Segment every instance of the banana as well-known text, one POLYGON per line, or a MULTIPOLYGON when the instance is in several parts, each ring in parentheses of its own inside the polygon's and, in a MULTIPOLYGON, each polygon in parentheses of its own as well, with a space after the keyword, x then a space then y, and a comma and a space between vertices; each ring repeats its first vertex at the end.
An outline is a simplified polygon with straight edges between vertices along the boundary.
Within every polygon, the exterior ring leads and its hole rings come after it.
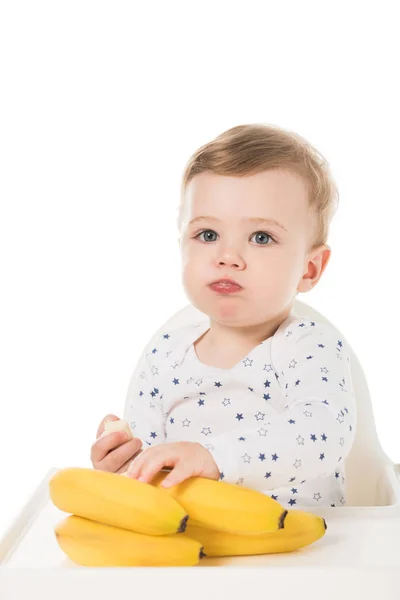
POLYGON ((79 565, 97 567, 150 566, 195 566, 204 555, 201 543, 181 534, 173 534, 161 536, 155 536, 145 535, 99 523, 78 516, 72 515, 66 518, 56 525, 54 529, 58 545, 71 560, 79 565))
POLYGON ((282 505, 269 496, 262 493, 248 488, 200 477, 193 477, 169 488, 162 488, 161 483, 166 475, 166 471, 159 471, 150 483, 160 489, 179 502, 189 516, 191 524, 216 530, 240 534, 260 534, 274 531, 283 528, 287 512, 282 505))
POLYGON ((299 510, 290 510, 286 516, 284 528, 274 532, 258 535, 240 535, 212 530, 192 525, 188 525, 184 535, 200 541, 203 546, 206 556, 235 556, 282 553, 294 551, 309 545, 323 537, 326 530, 326 524, 324 518, 299 510))
POLYGON ((87 468, 72 467, 59 470, 49 481, 49 487, 50 497, 54 505, 62 511, 73 514, 105 524, 149 535, 164 535, 184 532, 189 516, 176 500, 149 484, 116 474, 87 468))
POLYGON ((134 438, 132 430, 129 425, 129 423, 125 420, 120 419, 115 421, 106 421, 104 424, 104 430, 101 436, 102 437, 112 432, 123 431, 128 434, 130 439, 134 438))

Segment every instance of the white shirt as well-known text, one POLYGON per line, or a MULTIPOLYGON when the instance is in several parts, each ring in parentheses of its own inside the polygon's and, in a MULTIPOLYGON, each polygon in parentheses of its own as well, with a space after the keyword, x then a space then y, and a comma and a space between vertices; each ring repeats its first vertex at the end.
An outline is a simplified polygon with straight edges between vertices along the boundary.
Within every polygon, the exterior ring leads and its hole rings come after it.
POLYGON ((224 369, 205 365, 198 359, 193 344, 210 326, 209 321, 164 332, 157 337, 152 348, 146 347, 140 360, 139 374, 130 381, 126 402, 124 417, 129 423, 135 435, 143 440, 143 449, 157 444, 182 441, 199 442, 210 451, 220 471, 220 480, 248 487, 268 494, 286 507, 344 506, 346 502, 344 463, 353 443, 356 425, 356 408, 350 368, 350 359, 345 346, 334 327, 291 314, 272 336, 260 343, 232 368, 224 369))

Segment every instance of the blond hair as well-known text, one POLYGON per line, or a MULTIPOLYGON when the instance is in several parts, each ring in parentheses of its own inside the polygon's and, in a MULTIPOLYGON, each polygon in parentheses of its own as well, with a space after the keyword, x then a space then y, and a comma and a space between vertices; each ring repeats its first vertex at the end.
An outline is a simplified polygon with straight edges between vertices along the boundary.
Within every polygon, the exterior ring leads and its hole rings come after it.
POLYGON ((329 225, 337 209, 339 198, 337 187, 331 174, 328 162, 310 143, 296 133, 274 126, 263 124, 249 124, 236 126, 224 132, 211 141, 203 145, 190 157, 183 172, 178 220, 178 228, 181 229, 185 202, 185 192, 189 183, 194 176, 205 171, 227 176, 244 176, 276 168, 295 173, 303 177, 307 185, 309 193, 309 205, 316 217, 315 230, 313 234, 312 249, 327 243, 329 225))

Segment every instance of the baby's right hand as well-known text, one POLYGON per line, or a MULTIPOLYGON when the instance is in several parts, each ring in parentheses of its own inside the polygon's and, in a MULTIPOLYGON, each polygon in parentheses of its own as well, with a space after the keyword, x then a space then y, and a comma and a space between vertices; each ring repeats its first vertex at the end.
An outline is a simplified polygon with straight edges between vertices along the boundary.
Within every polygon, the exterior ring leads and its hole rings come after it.
POLYGON ((139 438, 130 438, 126 432, 122 431, 113 432, 102 436, 105 426, 105 422, 119 420, 119 417, 112 415, 107 415, 101 422, 98 428, 96 438, 96 442, 92 445, 90 458, 94 468, 100 470, 112 472, 120 474, 126 472, 131 462, 137 453, 141 450, 142 442, 139 438))

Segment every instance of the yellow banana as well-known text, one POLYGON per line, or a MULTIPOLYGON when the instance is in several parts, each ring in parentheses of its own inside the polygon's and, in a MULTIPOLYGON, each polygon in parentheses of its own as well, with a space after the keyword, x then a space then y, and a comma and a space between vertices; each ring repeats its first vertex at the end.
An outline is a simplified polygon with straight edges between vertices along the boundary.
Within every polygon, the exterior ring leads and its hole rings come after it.
POLYGON ((181 534, 173 534, 161 536, 153 536, 141 534, 99 523, 78 516, 72 515, 66 518, 55 526, 54 530, 58 544, 65 554, 74 562, 80 565, 98 567, 149 566, 195 566, 203 555, 201 543, 181 534))
POLYGON ((60 470, 51 479, 49 483, 50 498, 56 507, 65 512, 73 514, 102 523, 149 535, 163 535, 177 533, 184 531, 188 517, 186 512, 177 501, 165 494, 160 490, 149 484, 116 474, 87 468, 72 467, 60 470))
POLYGON ((290 552, 311 544, 325 535, 326 525, 324 518, 299 510, 290 510, 286 516, 284 528, 274 532, 258 535, 240 535, 217 531, 192 525, 188 525, 184 535, 200 541, 204 547, 205 556, 236 556, 290 552))
POLYGON ((152 479, 151 484, 162 489, 182 506, 189 516, 191 524, 216 530, 240 534, 258 534, 275 531, 284 527, 284 523, 287 512, 282 505, 269 496, 262 493, 248 488, 200 477, 193 477, 169 488, 162 488, 161 483, 166 475, 166 471, 161 471, 152 479))

